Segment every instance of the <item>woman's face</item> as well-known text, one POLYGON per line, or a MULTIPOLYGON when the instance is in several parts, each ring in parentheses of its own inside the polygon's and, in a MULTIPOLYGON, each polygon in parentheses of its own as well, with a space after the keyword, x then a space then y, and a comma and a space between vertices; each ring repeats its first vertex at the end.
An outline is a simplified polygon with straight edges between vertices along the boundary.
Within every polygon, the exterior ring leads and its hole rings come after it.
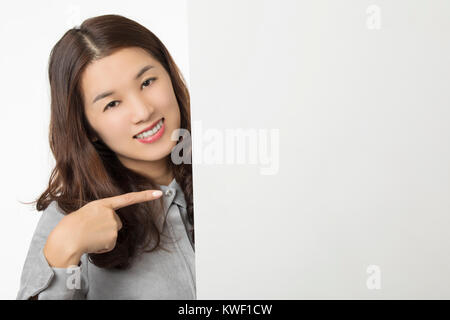
POLYGON ((111 55, 95 61, 88 65, 82 76, 81 83, 85 112, 88 121, 99 137, 109 148, 115 152, 122 163, 129 168, 139 168, 144 162, 157 161, 165 158, 171 151, 178 141, 171 141, 171 133, 180 127, 180 113, 179 108, 169 75, 159 62, 142 49, 137 47, 119 49, 111 55), (154 124, 158 123, 163 117, 163 127, 156 132, 151 131, 147 138, 135 136, 154 124))

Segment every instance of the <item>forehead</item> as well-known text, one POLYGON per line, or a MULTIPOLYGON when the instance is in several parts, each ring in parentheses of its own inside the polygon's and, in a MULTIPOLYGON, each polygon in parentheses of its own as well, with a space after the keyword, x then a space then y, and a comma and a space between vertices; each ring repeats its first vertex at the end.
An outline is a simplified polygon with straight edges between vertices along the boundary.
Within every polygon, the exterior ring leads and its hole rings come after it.
POLYGON ((138 47, 133 47, 129 48, 123 48, 116 51, 112 54, 103 58, 94 61, 87 66, 81 77, 81 86, 84 97, 90 99, 97 93, 108 90, 115 90, 133 80, 139 70, 144 66, 149 64, 153 66, 152 71, 160 71, 160 66, 159 62, 143 49, 138 47))

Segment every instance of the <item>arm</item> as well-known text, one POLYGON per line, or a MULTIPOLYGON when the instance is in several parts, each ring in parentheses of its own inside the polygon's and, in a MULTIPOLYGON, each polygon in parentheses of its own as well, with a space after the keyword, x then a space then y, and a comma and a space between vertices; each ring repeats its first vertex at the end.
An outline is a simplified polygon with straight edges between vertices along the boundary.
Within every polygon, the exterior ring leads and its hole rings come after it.
POLYGON ((44 252, 44 247, 51 232, 64 216, 57 206, 56 202, 52 202, 43 212, 33 235, 29 249, 25 260, 20 281, 20 288, 16 299, 27 300, 60 299, 85 299, 88 291, 87 264, 88 266, 87 255, 83 254, 79 259, 78 267, 74 260, 69 259, 66 264, 60 264, 60 261, 49 263, 44 252))

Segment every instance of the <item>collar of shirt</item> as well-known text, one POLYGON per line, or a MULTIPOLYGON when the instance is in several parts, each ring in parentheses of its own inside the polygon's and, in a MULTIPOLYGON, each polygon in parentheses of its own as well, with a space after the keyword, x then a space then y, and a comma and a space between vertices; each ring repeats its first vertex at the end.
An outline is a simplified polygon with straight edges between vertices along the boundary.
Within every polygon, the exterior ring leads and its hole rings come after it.
POLYGON ((164 209, 164 213, 158 221, 158 226, 161 231, 171 204, 173 202, 178 205, 186 209, 187 207, 183 191, 179 185, 174 178, 168 186, 164 185, 158 185, 163 193, 162 195, 165 207, 164 209))

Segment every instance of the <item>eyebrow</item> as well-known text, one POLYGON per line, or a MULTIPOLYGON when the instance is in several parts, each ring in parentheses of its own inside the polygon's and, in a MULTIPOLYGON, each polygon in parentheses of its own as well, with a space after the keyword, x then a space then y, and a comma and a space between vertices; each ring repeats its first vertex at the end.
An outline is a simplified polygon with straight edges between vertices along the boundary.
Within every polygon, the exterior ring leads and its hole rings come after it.
MULTIPOLYGON (((93 101, 92 103, 94 104, 97 101, 104 98, 109 96, 115 93, 114 91, 107 91, 96 96, 93 101)), ((143 74, 147 71, 152 68, 154 68, 154 66, 150 65, 146 65, 138 72, 134 79, 135 80, 136 80, 143 74)))

